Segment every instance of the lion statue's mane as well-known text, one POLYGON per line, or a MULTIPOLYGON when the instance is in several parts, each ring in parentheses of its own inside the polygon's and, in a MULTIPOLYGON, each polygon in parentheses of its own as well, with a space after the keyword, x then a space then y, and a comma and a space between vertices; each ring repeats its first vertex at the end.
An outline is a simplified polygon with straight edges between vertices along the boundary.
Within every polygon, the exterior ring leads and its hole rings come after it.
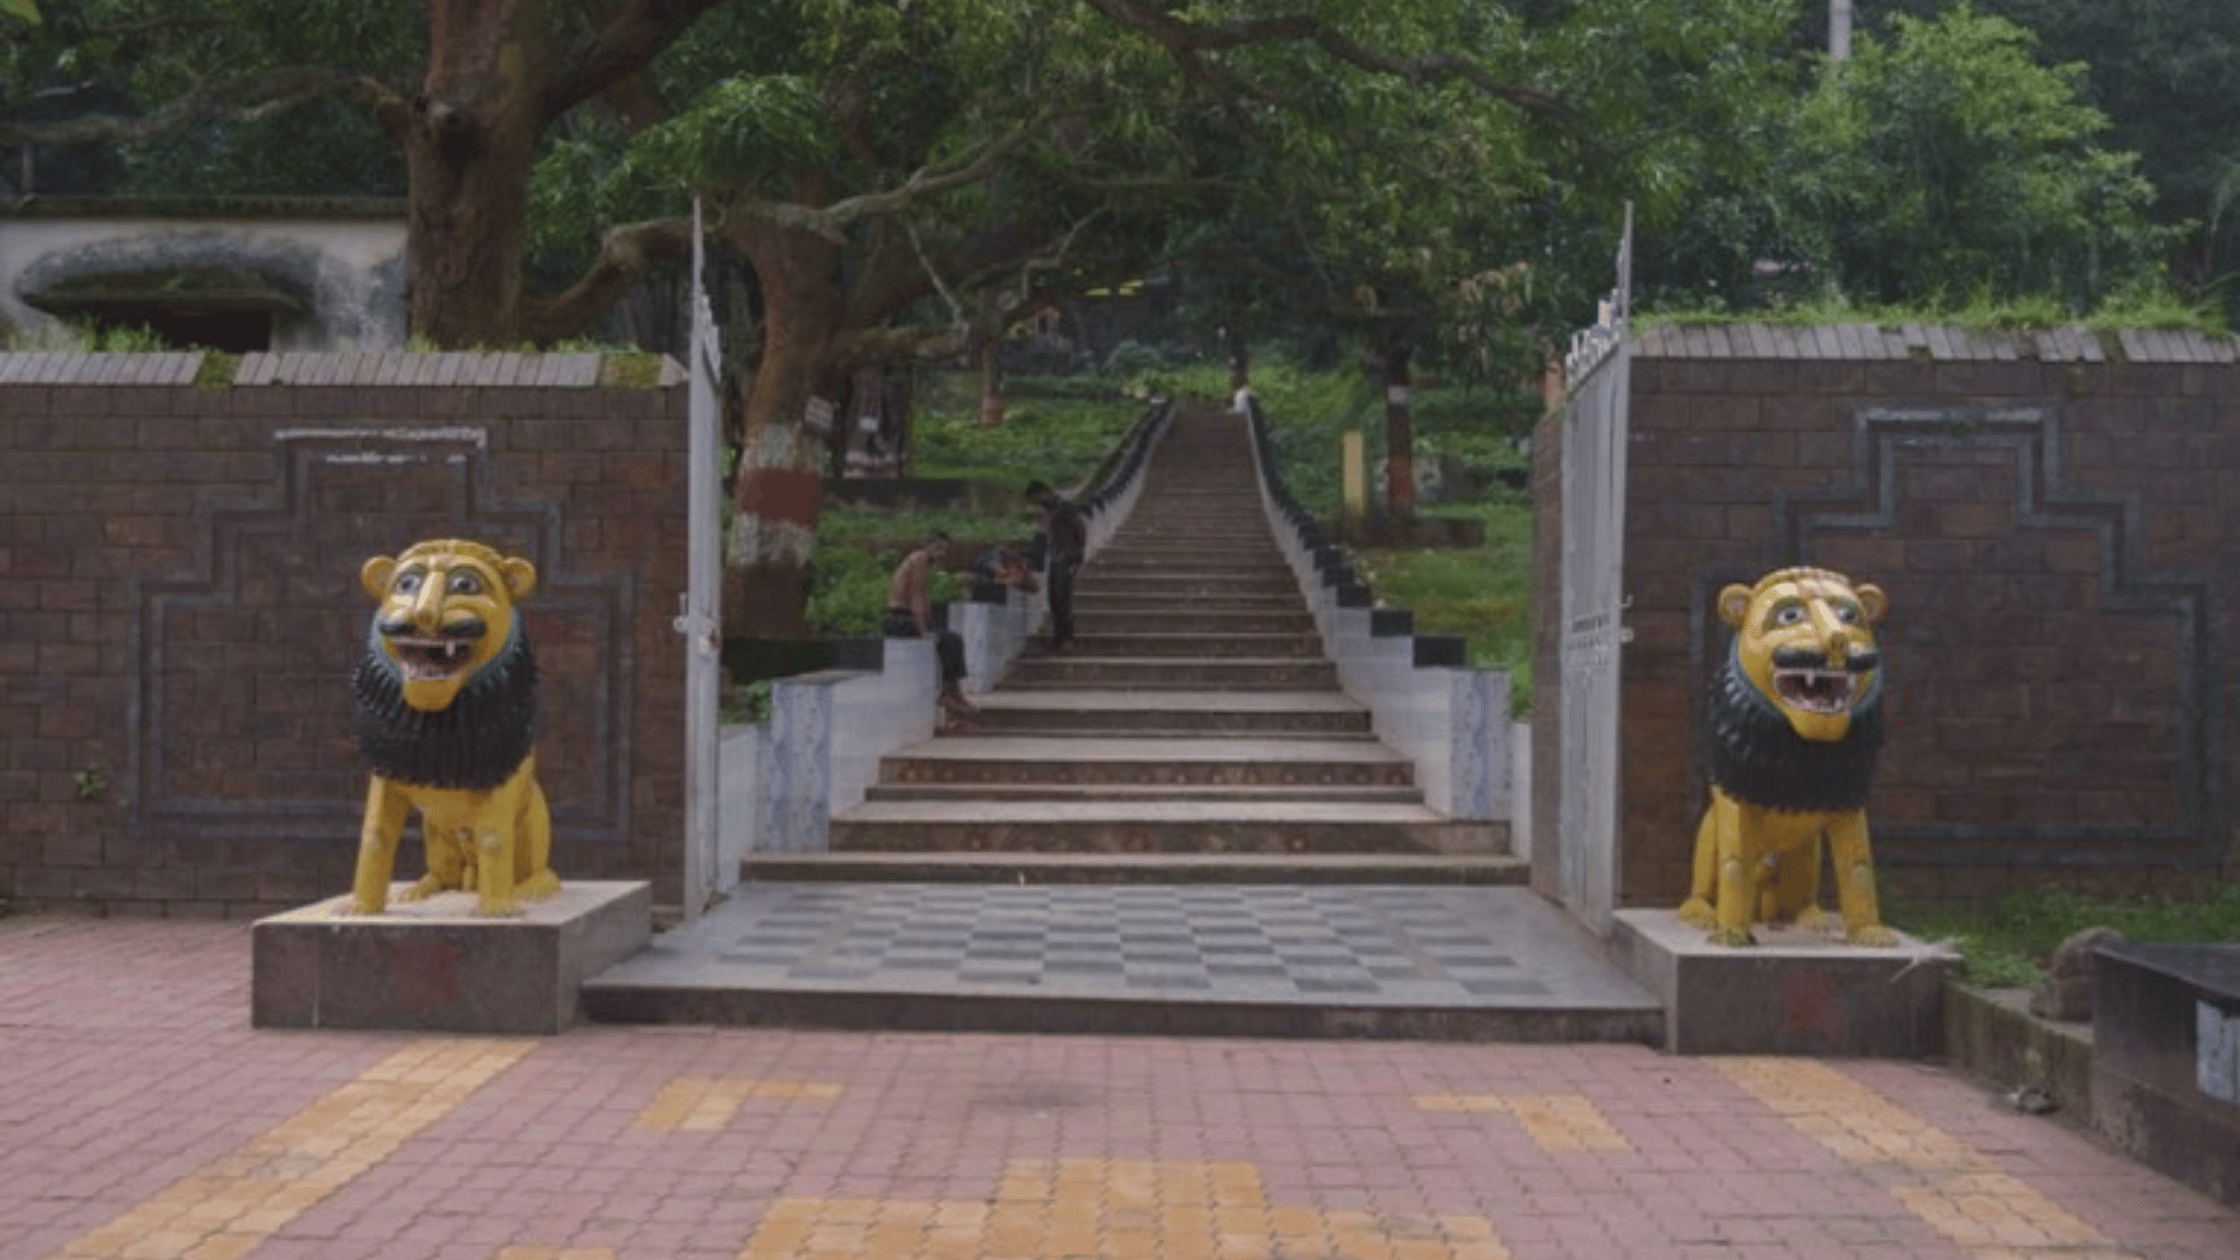
POLYGON ((1864 808, 1884 735, 1883 690, 1879 673, 1867 694, 1854 706, 1848 731, 1842 740, 1812 741, 1797 735, 1774 702, 1748 678, 1731 643, 1724 665, 1715 673, 1708 691, 1702 739, 1710 778, 1736 799, 1768 808, 1796 812, 1838 812, 1864 808))
POLYGON ((402 782, 433 787, 488 791, 504 783, 531 753, 536 737, 538 669, 530 642, 516 619, 504 650, 462 687, 452 703, 441 710, 423 711, 404 703, 400 667, 370 638, 354 672, 358 741, 361 754, 376 774, 402 782))

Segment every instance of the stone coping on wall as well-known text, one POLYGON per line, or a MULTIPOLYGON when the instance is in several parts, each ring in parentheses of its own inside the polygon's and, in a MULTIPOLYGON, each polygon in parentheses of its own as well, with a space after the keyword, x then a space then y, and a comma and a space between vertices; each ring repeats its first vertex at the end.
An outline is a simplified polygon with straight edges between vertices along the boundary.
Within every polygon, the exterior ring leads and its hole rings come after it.
POLYGON ((401 219, 408 213, 409 203, 404 197, 322 197, 276 196, 33 196, 0 200, 0 217, 25 219, 38 218, 118 219, 123 218, 210 219, 271 218, 316 220, 363 219, 401 219))
POLYGON ((237 362, 201 352, 105 353, 53 352, 0 353, 0 386, 180 386, 198 384, 215 388, 272 385, 350 388, 385 387, 527 388, 672 388, 686 383, 686 369, 667 357, 640 353, 410 352, 259 352, 240 355, 237 362), (204 374, 214 367, 217 380, 204 374))
POLYGON ((1660 325, 1639 330, 1633 352, 1639 357, 1670 359, 1739 359, 1882 361, 1898 360, 2092 363, 2231 364, 2240 361, 2240 337, 2204 333, 2198 330, 2133 328, 2102 330, 2073 326, 2036 330, 1982 331, 1937 324, 1884 325, 1864 322, 1810 326, 1751 323, 1660 325))

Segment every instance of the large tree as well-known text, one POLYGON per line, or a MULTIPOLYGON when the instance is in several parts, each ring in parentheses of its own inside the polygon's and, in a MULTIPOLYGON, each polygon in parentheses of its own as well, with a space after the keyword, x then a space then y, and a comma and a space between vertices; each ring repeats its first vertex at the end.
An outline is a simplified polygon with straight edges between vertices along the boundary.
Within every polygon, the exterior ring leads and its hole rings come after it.
POLYGON ((2187 296, 2220 302, 2229 318, 2240 319, 2240 35, 2229 0, 1987 0, 1881 0, 1860 10, 1863 29, 1887 35, 1900 17, 1931 18, 1956 7, 2007 19, 2037 35, 2040 58, 2049 64, 2082 66, 2075 83, 2082 98, 2107 116, 2106 149, 2139 154, 2138 170, 2154 187, 2153 218, 2184 233, 2173 258, 2172 277, 2187 296))
MULTIPOLYGON (((221 111, 334 92, 365 105, 399 146, 409 178, 412 330, 439 345, 508 345, 581 331, 662 254, 682 251, 682 196, 705 197, 719 237, 751 267, 758 299, 732 562, 777 578, 801 572, 815 524, 819 405, 852 367, 902 353, 969 345, 1026 305, 1145 267, 1185 234, 1202 244, 1262 214, 1295 228, 1296 268, 1329 282, 1401 354, 1464 282, 1561 238, 1568 224, 1643 178, 1642 198, 1666 204, 1700 143, 1673 127, 1653 146, 1626 132, 1658 120, 1660 81, 1666 118, 1684 116, 1729 65, 1756 55, 1733 23, 1776 0, 1614 0, 1589 12, 1531 1, 1228 0, 1181 9, 1142 0, 892 0, 428 0, 413 38, 354 36, 342 1, 208 0, 186 20, 163 0, 69 0, 126 37, 160 28, 166 77, 132 71, 151 108, 140 118, 78 118, 76 136, 128 135, 221 111), (533 238, 584 264, 546 289, 529 283, 533 238), (533 208, 600 207, 597 220, 532 237, 533 208), (1550 168, 1549 136, 1572 148, 1569 168, 1550 168)), ((57 133, 0 124, 0 143, 57 133)))
POLYGON ((2056 296, 2080 311, 2151 272, 2167 250, 2170 237, 2147 218, 2153 190, 2138 173, 2135 156, 2102 147, 2107 117, 2081 97, 2082 65, 2048 66, 2035 57, 2034 39, 2024 27, 1960 6, 1933 19, 1895 18, 1886 37, 1861 35, 1848 62, 1829 65, 1794 116, 1786 141, 1779 195, 1817 274, 1854 300, 1888 303, 1946 298, 2056 296))

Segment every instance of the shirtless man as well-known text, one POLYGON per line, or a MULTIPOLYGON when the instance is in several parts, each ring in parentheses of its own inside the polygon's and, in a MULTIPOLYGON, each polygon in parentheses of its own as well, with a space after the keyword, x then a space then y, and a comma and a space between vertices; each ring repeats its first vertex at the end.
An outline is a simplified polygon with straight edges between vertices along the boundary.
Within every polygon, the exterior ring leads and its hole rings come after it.
MULTIPOLYGON (((946 558, 951 543, 947 535, 938 531, 905 557, 890 578, 884 632, 888 637, 923 638, 932 624, 927 587, 929 571, 946 558)), ((949 734, 966 729, 977 710, 964 695, 960 684, 966 675, 963 638, 945 629, 934 635, 941 679, 937 731, 949 734)))

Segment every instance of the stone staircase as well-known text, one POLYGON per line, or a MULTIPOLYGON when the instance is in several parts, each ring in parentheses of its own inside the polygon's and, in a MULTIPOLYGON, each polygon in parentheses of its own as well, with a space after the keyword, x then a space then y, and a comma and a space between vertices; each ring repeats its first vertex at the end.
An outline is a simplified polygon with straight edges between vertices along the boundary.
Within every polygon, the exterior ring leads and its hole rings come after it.
POLYGON ((928 740, 887 755, 866 800, 829 821, 830 851, 750 856, 729 899, 583 986, 587 1016, 616 1022, 1065 1033, 1659 1042, 1665 1022, 1656 998, 1610 963, 1601 944, 1527 886, 1503 823, 1456 822, 1427 807, 1410 762, 1374 736, 1368 711, 1345 695, 1263 513, 1244 420, 1209 407, 1183 407, 1154 454, 1133 513, 1080 575, 1076 650, 1059 656, 1033 646, 982 702, 977 733, 928 740))
POLYGON ((774 854, 749 860, 749 879, 928 879, 1113 882, 1190 880, 1520 883, 1525 867, 1508 855, 1506 823, 1452 821, 1425 805, 1410 762, 1374 736, 1368 711, 1346 696, 1261 505, 1248 431, 1241 417, 1207 407, 1183 408, 1155 453, 1134 512, 1079 576, 1076 604, 1079 638, 1068 654, 1035 643, 981 704, 982 716, 974 733, 931 739, 887 756, 866 801, 831 820, 829 854, 774 854))

